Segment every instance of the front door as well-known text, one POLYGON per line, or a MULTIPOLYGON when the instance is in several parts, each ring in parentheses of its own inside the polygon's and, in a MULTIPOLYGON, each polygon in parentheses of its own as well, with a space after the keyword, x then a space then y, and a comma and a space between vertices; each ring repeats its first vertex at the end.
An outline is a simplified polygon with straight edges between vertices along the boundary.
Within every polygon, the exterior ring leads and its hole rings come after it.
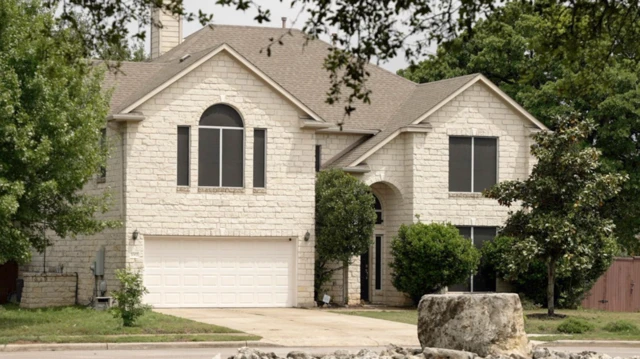
POLYGON ((370 301, 369 292, 369 251, 361 254, 360 263, 360 286, 361 284, 360 296, 361 300, 368 302, 370 301))

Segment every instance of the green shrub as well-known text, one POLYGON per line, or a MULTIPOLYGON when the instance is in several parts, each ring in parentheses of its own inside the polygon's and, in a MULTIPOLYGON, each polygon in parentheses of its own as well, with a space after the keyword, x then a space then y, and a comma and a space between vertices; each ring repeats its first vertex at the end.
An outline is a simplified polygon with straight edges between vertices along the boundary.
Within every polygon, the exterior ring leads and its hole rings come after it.
POLYGON ((562 333, 573 334, 581 334, 590 331, 594 329, 594 325, 583 319, 579 318, 570 318, 565 320, 560 324, 558 326, 557 330, 562 333))
POLYGON ((537 310, 542 308, 542 305, 533 301, 522 293, 518 293, 521 303, 523 310, 537 310))
POLYGON ((638 326, 631 322, 624 320, 619 320, 612 322, 608 323, 603 329, 606 331, 618 333, 634 333, 638 332, 638 326))
POLYGON ((111 293, 115 301, 114 306, 110 309, 116 319, 122 319, 123 325, 129 327, 134 325, 137 319, 145 313, 150 307, 142 303, 142 298, 148 291, 142 282, 142 275, 138 272, 133 272, 128 269, 115 271, 116 277, 120 283, 120 289, 111 293))
POLYGON ((480 253, 469 240, 460 235, 457 228, 449 224, 426 224, 420 222, 409 225, 401 225, 398 234, 391 243, 392 261, 390 265, 393 270, 392 282, 396 289, 409 295, 417 305, 422 295, 436 292, 447 286, 465 281, 471 273, 476 272, 480 257, 480 253))

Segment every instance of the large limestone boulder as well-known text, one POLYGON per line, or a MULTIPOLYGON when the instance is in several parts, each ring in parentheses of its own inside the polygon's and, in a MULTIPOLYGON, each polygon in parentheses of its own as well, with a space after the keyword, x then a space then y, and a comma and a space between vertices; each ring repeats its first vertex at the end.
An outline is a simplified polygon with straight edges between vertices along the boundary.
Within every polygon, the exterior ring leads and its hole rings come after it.
POLYGON ((502 354, 526 357, 530 355, 530 348, 524 328, 523 310, 517 294, 448 294, 426 295, 422 297, 418 307, 418 338, 423 348, 443 348, 476 353, 480 356, 497 355, 502 354))

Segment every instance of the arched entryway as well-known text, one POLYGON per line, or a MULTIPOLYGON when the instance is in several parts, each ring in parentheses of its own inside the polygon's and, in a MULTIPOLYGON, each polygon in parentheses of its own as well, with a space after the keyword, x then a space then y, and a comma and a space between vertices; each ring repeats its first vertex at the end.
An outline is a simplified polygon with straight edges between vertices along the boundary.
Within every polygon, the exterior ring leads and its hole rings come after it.
POLYGON ((376 213, 376 222, 372 238, 372 244, 368 251, 360 256, 360 297, 363 302, 384 303, 386 294, 391 288, 388 266, 388 262, 390 247, 390 242, 403 220, 401 216, 403 205, 402 197, 397 187, 387 182, 376 182, 370 186, 375 199, 374 206, 376 213))

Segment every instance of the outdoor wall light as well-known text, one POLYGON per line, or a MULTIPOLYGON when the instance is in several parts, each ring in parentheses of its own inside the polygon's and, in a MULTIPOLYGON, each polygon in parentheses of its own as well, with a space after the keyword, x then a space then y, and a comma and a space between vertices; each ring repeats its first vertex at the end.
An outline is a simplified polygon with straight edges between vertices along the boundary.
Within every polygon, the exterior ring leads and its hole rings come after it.
POLYGON ((134 240, 137 240, 139 236, 139 232, 136 228, 136 231, 135 229, 132 235, 132 239, 134 240))
POLYGON ((305 241, 309 241, 310 237, 310 235, 309 231, 307 231, 304 236, 304 239, 305 241))

